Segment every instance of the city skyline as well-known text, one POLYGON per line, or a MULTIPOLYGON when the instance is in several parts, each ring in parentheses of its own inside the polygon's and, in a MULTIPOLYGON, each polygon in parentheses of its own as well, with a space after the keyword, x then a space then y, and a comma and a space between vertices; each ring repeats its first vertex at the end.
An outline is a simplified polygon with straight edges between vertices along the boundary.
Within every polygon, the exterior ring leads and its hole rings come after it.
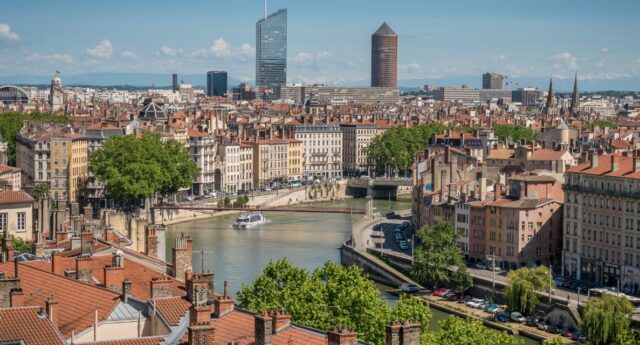
MULTIPOLYGON (((512 79, 554 78, 571 81, 576 70, 581 80, 604 80, 615 86, 640 77, 640 51, 628 46, 633 31, 631 15, 640 5, 633 3, 616 2, 604 7, 593 1, 581 2, 579 7, 568 3, 555 4, 551 10, 549 1, 543 1, 534 9, 503 1, 491 1, 480 4, 464 1, 453 4, 425 4, 413 1, 401 1, 393 8, 387 8, 382 1, 354 1, 341 5, 339 11, 334 11, 336 2, 310 3, 276 0, 269 2, 269 13, 285 7, 289 12, 288 82, 315 82, 344 85, 368 84, 370 69, 370 34, 385 20, 399 35, 398 80, 422 80, 433 85, 442 80, 454 80, 463 76, 478 76, 487 71, 501 73, 512 79)), ((0 66, 0 78, 15 75, 50 75, 57 69, 68 75, 96 72, 202 74, 211 69, 228 70, 230 77, 243 81, 255 81, 255 22, 263 17, 263 3, 257 0, 241 7, 237 2, 190 2, 186 5, 160 2, 153 7, 153 15, 145 16, 149 9, 144 2, 126 5, 127 11, 117 2, 87 6, 70 0, 62 0, 53 6, 32 1, 21 2, 20 7, 7 3, 0 19, 0 53, 5 57, 0 66), (71 21, 58 21, 63 16, 73 17, 71 21)))

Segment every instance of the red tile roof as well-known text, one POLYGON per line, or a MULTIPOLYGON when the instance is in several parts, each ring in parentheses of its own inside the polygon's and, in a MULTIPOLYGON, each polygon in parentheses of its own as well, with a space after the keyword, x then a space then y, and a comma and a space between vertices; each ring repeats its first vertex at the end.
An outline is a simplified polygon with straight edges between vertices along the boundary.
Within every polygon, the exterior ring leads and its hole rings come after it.
POLYGON ((549 149, 539 149, 534 151, 528 160, 543 161, 547 161, 560 160, 562 157, 566 152, 564 151, 557 151, 549 149))
POLYGON ((567 170, 568 173, 580 173, 584 174, 605 176, 622 177, 636 179, 640 179, 640 171, 633 171, 633 157, 618 155, 600 155, 598 158, 598 163, 595 167, 591 168, 591 162, 584 162, 567 170), (612 161, 617 164, 617 168, 612 171, 612 161))
POLYGON ((20 168, 12 167, 13 166, 0 165, 0 173, 13 172, 20 172, 21 170, 20 168))
POLYGON ((130 339, 115 340, 109 341, 94 342, 91 344, 104 345, 157 345, 161 343, 165 338, 161 336, 156 336, 154 337, 145 337, 130 339))
MULTIPOLYGON (((27 263, 20 263, 19 270, 20 286, 25 294, 25 306, 40 306, 44 308, 46 300, 53 295, 58 303, 56 307, 58 311, 58 328, 65 338, 71 337, 72 332, 78 333, 93 325, 95 311, 98 310, 98 320, 103 320, 110 314, 120 301, 120 294, 101 288, 81 283, 75 280, 59 276, 45 270, 32 266, 27 263)), ((9 272, 14 272, 14 262, 0 263, 0 271, 9 272)))
POLYGON ((32 197, 26 193, 22 191, 0 191, 0 204, 15 204, 30 203, 34 201, 32 197))
POLYGON ((39 313, 40 307, 21 307, 23 308, 0 309, 0 342, 15 341, 21 340, 27 345, 45 345, 66 344, 61 336, 57 331, 54 326, 45 315, 39 313))
POLYGON ((175 326, 179 324, 180 318, 185 315, 188 311, 192 304, 184 298, 180 297, 170 297, 168 298, 158 298, 153 300, 158 311, 162 316, 167 323, 171 326, 175 326))

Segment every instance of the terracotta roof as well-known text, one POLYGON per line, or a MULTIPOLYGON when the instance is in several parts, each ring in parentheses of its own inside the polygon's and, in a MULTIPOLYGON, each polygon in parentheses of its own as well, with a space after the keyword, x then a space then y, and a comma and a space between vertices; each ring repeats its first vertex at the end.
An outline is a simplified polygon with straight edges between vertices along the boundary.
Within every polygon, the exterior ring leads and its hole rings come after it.
POLYGON ((185 315, 188 311, 192 304, 184 298, 180 297, 170 297, 168 298, 162 298, 154 299, 153 302, 156 306, 157 310, 162 316, 167 323, 171 326, 175 326, 179 324, 180 318, 185 315))
POLYGON ((145 337, 129 339, 115 340, 109 341, 93 342, 90 344, 109 345, 157 345, 161 343, 165 338, 161 336, 156 336, 154 337, 145 337))
POLYGON ((22 191, 0 191, 0 204, 15 204, 30 203, 34 201, 32 197, 26 193, 22 191))
POLYGON ((492 149, 491 151, 490 149, 489 157, 486 158, 489 160, 506 160, 510 159, 514 157, 514 150, 512 149, 492 149))
POLYGON ((529 160, 544 161, 560 160, 562 157, 567 152, 563 151, 557 151, 549 149, 538 149, 537 151, 536 149, 528 159, 529 160))
POLYGON ((20 172, 21 170, 20 168, 3 165, 0 165, 0 173, 11 172, 20 172))
MULTIPOLYGON (((20 263, 19 270, 20 286, 24 292, 25 298, 24 302, 26 306, 36 306, 45 307, 45 301, 53 295, 58 303, 56 307, 58 311, 58 328, 65 338, 69 338, 74 330, 76 334, 93 325, 95 311, 98 310, 98 321, 104 320, 117 305, 120 301, 120 294, 111 291, 75 281, 32 266, 27 263, 20 263)), ((14 262, 0 263, 0 271, 9 272, 14 272, 14 262)))
POLYGON ((631 149, 632 147, 631 143, 628 142, 623 140, 613 140, 611 144, 612 148, 617 149, 631 149))
POLYGON ((567 170, 568 173, 580 173, 584 174, 605 176, 622 177, 636 179, 640 179, 640 171, 633 171, 633 157, 618 155, 600 155, 598 158, 598 163, 595 167, 591 168, 591 162, 586 162, 582 163, 567 170), (617 168, 612 171, 612 161, 617 164, 617 168))
POLYGON ((54 326, 44 314, 39 313, 39 307, 21 307, 23 308, 0 309, 0 342, 14 341, 18 341, 22 340, 26 345, 45 345, 66 344, 61 336, 57 331, 54 326))

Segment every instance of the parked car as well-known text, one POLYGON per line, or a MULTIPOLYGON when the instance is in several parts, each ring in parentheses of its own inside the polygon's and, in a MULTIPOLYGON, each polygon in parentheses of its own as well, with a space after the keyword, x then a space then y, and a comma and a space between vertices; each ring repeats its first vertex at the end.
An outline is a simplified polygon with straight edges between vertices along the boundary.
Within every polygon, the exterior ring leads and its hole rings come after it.
POLYGON ((501 268, 499 266, 493 265, 488 265, 486 268, 487 270, 495 272, 501 272, 501 268))
POLYGON ((507 322, 510 320, 509 315, 505 312, 498 312, 500 313, 496 313, 495 317, 494 317, 496 321, 501 322, 507 322))
POLYGON ((526 322, 526 317, 525 317, 519 312, 512 312, 510 316, 511 320, 515 322, 524 323, 526 322))
POLYGON ((441 295, 441 297, 445 299, 449 299, 451 296, 455 296, 455 292, 451 290, 450 290, 446 292, 441 295))
POLYGON ((414 284, 403 283, 401 286, 401 290, 406 293, 415 293, 420 291, 420 287, 414 284))
POLYGON ((463 300, 463 298, 462 294, 452 294, 446 298, 450 301, 458 301, 463 300))
POLYGON ((547 331, 547 330, 549 326, 543 321, 542 321, 538 323, 537 328, 540 330, 547 331))
POLYGON ((440 288, 433 292, 434 297, 435 296, 440 296, 449 289, 445 288, 440 288))
POLYGON ((485 302, 483 299, 475 298, 468 302, 467 301, 467 305, 474 308, 477 308, 485 302))
POLYGON ((537 316, 531 316, 527 318, 525 323, 526 323, 527 326, 536 327, 541 321, 542 320, 541 317, 537 316))
POLYGON ((459 299, 458 302, 459 303, 465 304, 470 301, 471 301, 472 297, 468 295, 466 296, 464 296, 464 298, 459 299))
POLYGON ((484 300, 475 308, 482 310, 487 306, 489 305, 489 302, 485 300, 484 300))
POLYGON ((487 269, 487 265, 483 264, 485 263, 479 262, 475 264, 475 268, 482 269, 487 269))
POLYGON ((582 342, 587 340, 587 338, 581 331, 577 331, 572 333, 571 339, 575 341, 579 341, 582 342))
POLYGON ((491 304, 485 307, 484 310, 485 312, 492 313, 496 312, 500 306, 500 304, 494 304, 496 303, 492 304, 491 304))

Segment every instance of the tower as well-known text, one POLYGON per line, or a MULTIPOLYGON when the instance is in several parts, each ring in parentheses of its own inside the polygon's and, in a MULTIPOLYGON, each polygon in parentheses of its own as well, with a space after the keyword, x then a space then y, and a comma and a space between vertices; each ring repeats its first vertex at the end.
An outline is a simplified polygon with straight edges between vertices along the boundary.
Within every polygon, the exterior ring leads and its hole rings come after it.
POLYGON ((227 71, 208 71, 207 74, 207 96, 211 97, 212 96, 223 96, 227 94, 227 88, 228 90, 227 81, 227 71))
POLYGON ((265 88, 275 89, 286 84, 287 49, 287 9, 281 9, 274 13, 265 17, 256 23, 256 86, 265 88))
POLYGON ((543 110, 543 118, 548 120, 552 120, 554 118, 559 115, 559 110, 558 112, 557 103, 554 94, 553 85, 553 81, 551 77, 549 87, 546 104, 543 110))
POLYGON ((573 90, 571 102, 570 107, 570 115, 572 115, 576 114, 579 108, 579 98, 577 82, 577 73, 576 71, 575 76, 573 90))
POLYGON ((49 103, 50 111, 54 112, 63 110, 64 106, 64 95, 62 89, 62 84, 61 79, 59 76, 59 72, 56 71, 56 73, 51 81, 49 99, 49 103))
POLYGON ((398 35, 384 22, 372 36, 371 67, 371 87, 388 87, 397 88, 397 51, 398 35))

